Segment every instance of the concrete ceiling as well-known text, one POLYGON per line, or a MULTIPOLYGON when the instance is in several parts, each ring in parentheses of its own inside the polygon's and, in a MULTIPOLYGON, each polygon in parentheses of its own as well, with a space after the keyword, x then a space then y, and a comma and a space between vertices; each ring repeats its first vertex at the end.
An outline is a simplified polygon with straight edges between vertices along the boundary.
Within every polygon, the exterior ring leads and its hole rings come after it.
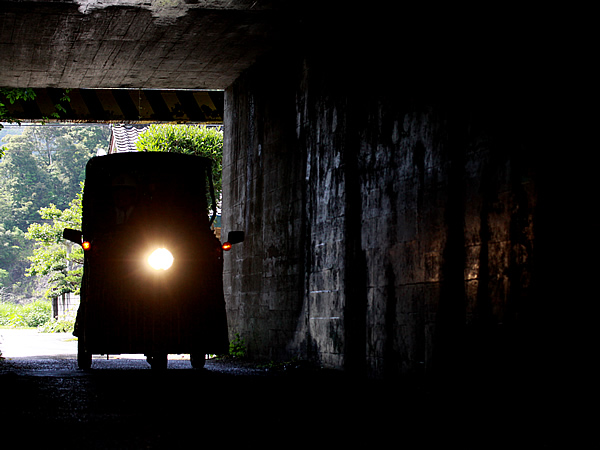
POLYGON ((0 9, 0 87, 66 88, 95 89, 132 88, 157 89, 225 89, 261 55, 269 51, 277 40, 277 27, 282 24, 275 2, 266 0, 201 0, 101 1, 95 0, 61 1, 36 0, 32 1, 1 1, 0 9))

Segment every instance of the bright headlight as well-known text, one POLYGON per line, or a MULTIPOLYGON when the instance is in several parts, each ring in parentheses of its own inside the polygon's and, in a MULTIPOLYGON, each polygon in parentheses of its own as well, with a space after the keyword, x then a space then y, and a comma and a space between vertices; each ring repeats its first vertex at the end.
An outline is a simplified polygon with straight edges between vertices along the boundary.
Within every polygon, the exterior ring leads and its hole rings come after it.
POLYGON ((158 270, 166 270, 170 268, 173 263, 174 258, 172 254, 167 249, 163 248, 158 248, 148 257, 148 262, 153 269, 158 270))

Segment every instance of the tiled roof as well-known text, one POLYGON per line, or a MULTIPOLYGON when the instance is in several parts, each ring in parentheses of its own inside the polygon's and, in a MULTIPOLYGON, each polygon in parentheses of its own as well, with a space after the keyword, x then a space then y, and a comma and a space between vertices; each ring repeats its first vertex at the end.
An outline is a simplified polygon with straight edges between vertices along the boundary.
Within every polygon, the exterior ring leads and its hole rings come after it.
POLYGON ((137 151, 136 144, 139 134, 146 130, 147 126, 123 125, 113 125, 111 128, 112 133, 111 142, 109 153, 132 152, 137 151))

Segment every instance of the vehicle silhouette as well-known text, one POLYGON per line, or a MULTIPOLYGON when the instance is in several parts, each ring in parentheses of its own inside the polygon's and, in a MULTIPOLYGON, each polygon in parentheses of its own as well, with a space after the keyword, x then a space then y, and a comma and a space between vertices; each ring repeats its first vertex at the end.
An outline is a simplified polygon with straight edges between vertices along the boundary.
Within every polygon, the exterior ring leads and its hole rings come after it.
MULTIPOLYGON (((83 246, 85 252, 80 304, 73 333, 78 337, 78 366, 83 369, 91 368, 93 354, 145 354, 153 369, 167 368, 167 354, 190 354, 192 367, 203 368, 206 354, 225 354, 228 350, 228 333, 222 281, 223 247, 210 226, 216 215, 216 205, 209 158, 166 152, 131 152, 95 157, 87 163, 83 202, 82 230, 65 229, 62 237, 83 246), (211 219, 207 208, 210 202, 212 211, 211 219)), ((232 232, 229 236, 234 244, 244 239, 244 232, 232 232)))

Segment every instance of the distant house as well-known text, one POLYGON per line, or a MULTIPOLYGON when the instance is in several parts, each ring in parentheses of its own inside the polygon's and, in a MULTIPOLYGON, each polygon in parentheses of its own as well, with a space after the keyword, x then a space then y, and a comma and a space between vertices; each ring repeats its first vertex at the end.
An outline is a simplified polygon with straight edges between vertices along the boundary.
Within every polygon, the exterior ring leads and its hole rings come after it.
POLYGON ((145 125, 111 125, 111 138, 108 153, 137 152, 136 143, 140 134, 146 130, 149 127, 145 125))

